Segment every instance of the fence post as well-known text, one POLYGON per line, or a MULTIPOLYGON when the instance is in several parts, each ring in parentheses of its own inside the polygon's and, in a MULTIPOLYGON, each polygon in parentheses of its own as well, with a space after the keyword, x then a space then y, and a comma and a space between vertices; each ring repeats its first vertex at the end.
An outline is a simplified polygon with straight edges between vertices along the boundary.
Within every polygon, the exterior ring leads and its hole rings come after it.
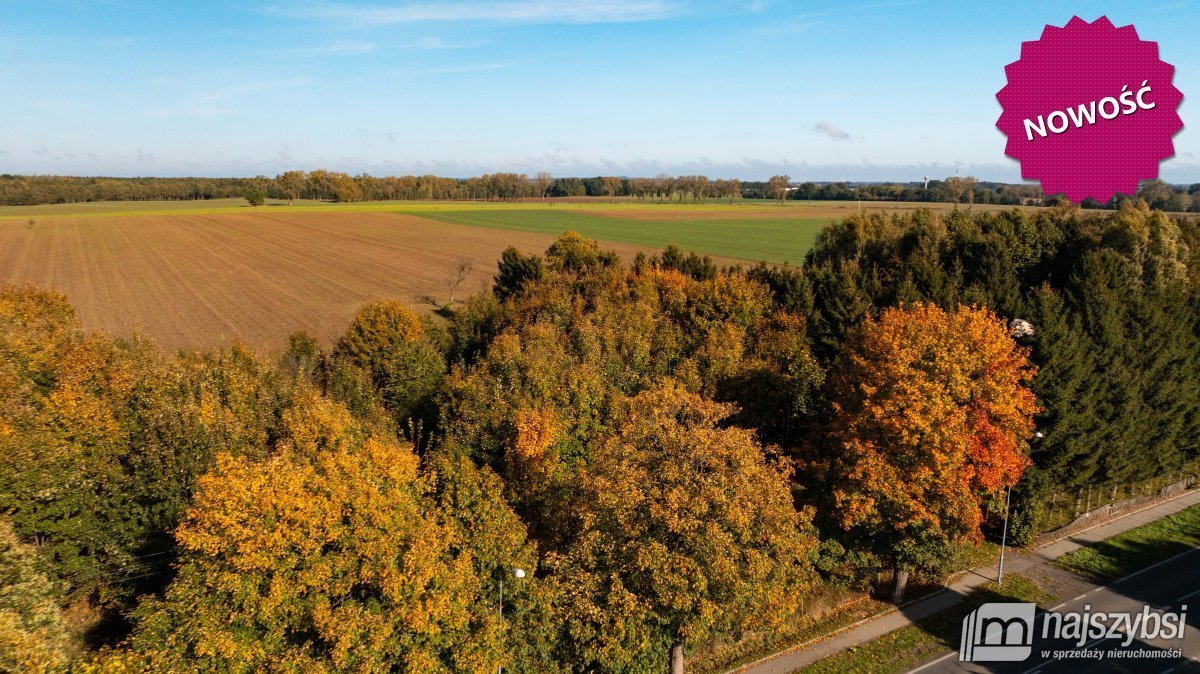
POLYGON ((1080 507, 1082 502, 1083 494, 1083 490, 1084 489, 1080 488, 1077 493, 1075 501, 1074 512, 1073 518, 1078 518, 1081 513, 1080 507))

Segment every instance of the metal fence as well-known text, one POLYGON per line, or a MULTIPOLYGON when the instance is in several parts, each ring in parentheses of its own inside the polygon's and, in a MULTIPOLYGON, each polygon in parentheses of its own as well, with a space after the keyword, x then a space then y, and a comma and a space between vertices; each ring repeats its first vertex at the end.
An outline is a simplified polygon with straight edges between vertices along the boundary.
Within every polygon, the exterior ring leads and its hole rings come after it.
POLYGON ((1081 489, 1072 495, 1054 494, 1050 502, 1050 510, 1047 524, 1050 528, 1038 537, 1056 537, 1069 532, 1079 530, 1170 497, 1193 486, 1196 475, 1176 473, 1142 482, 1125 485, 1108 485, 1081 489))

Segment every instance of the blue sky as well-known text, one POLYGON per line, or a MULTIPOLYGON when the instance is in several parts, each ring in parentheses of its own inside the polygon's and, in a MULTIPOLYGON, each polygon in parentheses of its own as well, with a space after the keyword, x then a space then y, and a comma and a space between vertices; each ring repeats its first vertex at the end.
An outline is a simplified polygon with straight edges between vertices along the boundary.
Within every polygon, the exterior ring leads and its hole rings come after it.
MULTIPOLYGON (((1036 39, 1045 23, 1064 24, 1074 13, 1090 21, 1105 13, 1118 25, 1134 23, 1143 39, 1158 41, 1163 59, 1177 66, 1175 85, 1187 95, 1200 89, 1200 1, 991 3, 923 1, 806 2, 663 0, 372 2, 277 0, 196 3, 129 0, 0 0, 0 172, 84 175, 243 176, 315 168, 377 174, 432 173, 459 177, 506 170, 567 175, 689 173, 758 179, 783 171, 800 180, 912 180, 956 174, 1017 181, 1020 167, 1003 155, 1004 138, 993 125, 1001 110, 993 95, 1004 85, 1003 65, 1018 58, 1020 41, 1036 39)), ((1189 128, 1194 107, 1186 100, 1180 110, 1186 128, 1175 137, 1176 157, 1162 164, 1164 179, 1200 183, 1200 139, 1189 128)))

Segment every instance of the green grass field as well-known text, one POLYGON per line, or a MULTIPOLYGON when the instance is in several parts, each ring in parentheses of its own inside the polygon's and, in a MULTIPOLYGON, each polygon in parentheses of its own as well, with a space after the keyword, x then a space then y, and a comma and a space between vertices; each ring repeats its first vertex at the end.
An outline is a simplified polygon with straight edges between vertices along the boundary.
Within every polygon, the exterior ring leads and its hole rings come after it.
POLYGON ((818 233, 829 220, 806 217, 703 218, 689 219, 685 214, 678 219, 649 220, 605 216, 565 207, 549 209, 499 209, 453 210, 413 213, 427 218, 487 228, 554 234, 573 229, 589 238, 662 248, 672 243, 683 250, 725 257, 757 261, 800 263, 813 244, 818 233))
POLYGON ((860 672, 870 672, 880 674, 905 672, 921 662, 947 650, 957 649, 962 620, 968 613, 984 603, 995 602, 1031 602, 1045 605, 1058 599, 1044 591, 1029 579, 1018 574, 1006 575, 1004 586, 988 583, 967 596, 965 601, 944 611, 884 635, 864 644, 798 670, 804 674, 856 674, 860 672))
POLYGON ((740 260, 800 263, 824 225, 844 215, 845 206, 813 205, 805 202, 783 205, 765 201, 746 201, 693 204, 663 204, 628 201, 608 202, 509 203, 409 201, 405 202, 330 203, 298 200, 293 206, 275 200, 255 210, 238 198, 200 202, 108 202, 0 207, 0 220, 89 217, 169 216, 261 213, 275 216, 290 213, 400 213, 434 220, 493 229, 556 235, 570 229, 602 241, 662 248, 672 243, 687 251, 740 260))
POLYGON ((1056 560, 1058 566, 1098 582, 1104 582, 1127 574, 1156 562, 1186 551, 1200 544, 1200 505, 1196 505, 1167 517, 1117 535, 1094 545, 1074 551, 1056 560))

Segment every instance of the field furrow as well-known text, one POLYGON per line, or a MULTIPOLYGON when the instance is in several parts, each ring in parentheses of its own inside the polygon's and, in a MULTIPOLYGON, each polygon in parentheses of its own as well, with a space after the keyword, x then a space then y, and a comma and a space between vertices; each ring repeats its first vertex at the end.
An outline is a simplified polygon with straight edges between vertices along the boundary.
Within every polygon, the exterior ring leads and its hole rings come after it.
MULTIPOLYGON (((385 297, 399 299, 428 312, 449 296, 443 280, 460 257, 473 258, 475 267, 456 292, 459 299, 489 286, 501 252, 509 245, 534 253, 543 251, 558 232, 523 232, 434 220, 411 214, 380 211, 348 212, 241 211, 224 212, 39 216, 31 227, 26 220, 0 219, 0 282, 32 282, 67 293, 87 329, 102 329, 125 337, 141 330, 169 349, 210 348, 238 339, 258 349, 280 350, 288 333, 303 330, 329 343, 340 334, 361 304, 385 297)), ((626 257, 646 248, 625 243, 604 243, 626 257)))

